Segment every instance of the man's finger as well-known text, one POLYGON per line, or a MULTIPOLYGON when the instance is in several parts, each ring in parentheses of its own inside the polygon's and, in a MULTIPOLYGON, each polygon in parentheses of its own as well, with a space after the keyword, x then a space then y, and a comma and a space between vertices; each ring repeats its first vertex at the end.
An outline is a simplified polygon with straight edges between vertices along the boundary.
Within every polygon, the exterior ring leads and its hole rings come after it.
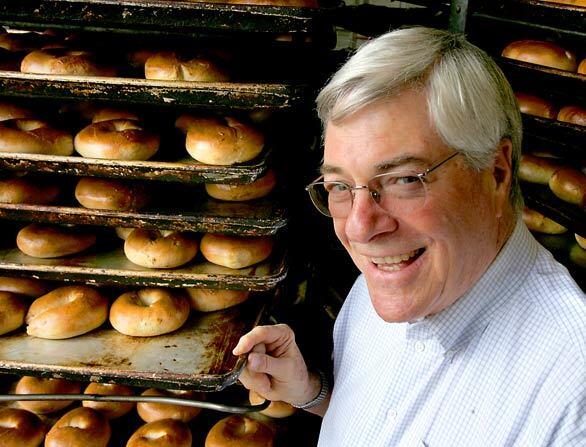
POLYGON ((289 336, 291 330, 287 325, 279 324, 280 325, 266 326, 258 326, 256 327, 248 333, 241 337, 235 348, 233 350, 233 355, 241 355, 250 352, 254 346, 261 344, 269 344, 274 343, 289 336))

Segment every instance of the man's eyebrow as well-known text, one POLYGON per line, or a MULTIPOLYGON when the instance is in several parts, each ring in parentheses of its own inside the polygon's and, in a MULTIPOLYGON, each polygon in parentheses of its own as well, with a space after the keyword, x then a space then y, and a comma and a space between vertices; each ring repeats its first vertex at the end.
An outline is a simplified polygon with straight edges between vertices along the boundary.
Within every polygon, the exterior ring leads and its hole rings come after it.
MULTIPOLYGON (((391 159, 390 159, 376 165, 375 170, 376 172, 383 173, 394 169, 403 165, 410 164, 425 165, 429 161, 423 158, 411 155, 404 155, 391 159)), ((323 164, 319 170, 322 175, 331 173, 338 174, 344 172, 341 168, 334 166, 323 164)))

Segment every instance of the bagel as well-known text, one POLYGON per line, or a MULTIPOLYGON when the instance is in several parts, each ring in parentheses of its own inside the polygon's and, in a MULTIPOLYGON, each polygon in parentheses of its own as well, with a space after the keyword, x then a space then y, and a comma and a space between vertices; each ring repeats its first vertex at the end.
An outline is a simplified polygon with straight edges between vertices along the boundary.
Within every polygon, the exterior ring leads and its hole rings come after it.
POLYGON ((129 211, 138 210, 147 205, 150 199, 143 184, 135 182, 131 183, 117 180, 86 177, 80 179, 77 184, 75 190, 75 196, 78 202, 86 208, 122 211, 129 211))
POLYGON ((186 288, 184 289, 187 293, 192 309, 201 312, 210 312, 225 309, 241 303, 247 300, 249 296, 249 291, 233 290, 210 289, 196 288, 186 288))
POLYGON ((177 80, 188 81, 211 82, 224 82, 229 80, 229 76, 227 72, 221 68, 210 59, 202 57, 187 58, 179 55, 175 52, 160 52, 153 55, 146 60, 144 67, 146 79, 159 80, 177 80))
POLYGON ((581 248, 586 250, 586 238, 581 236, 577 234, 575 234, 575 238, 578 244, 581 248))
MULTIPOLYGON (((40 378, 28 376, 23 376, 17 383, 15 391, 16 394, 79 394, 80 390, 80 383, 69 381, 64 379, 40 378)), ((19 401, 19 405, 23 408, 37 414, 49 414, 63 409, 71 404, 72 400, 64 400, 62 401, 19 401)))
MULTIPOLYGON (((136 405, 132 402, 117 402, 95 401, 83 401, 82 404, 85 407, 90 408, 99 412, 108 419, 115 419, 125 415, 131 411, 136 405)), ((126 386, 117 384, 97 383, 89 383, 83 394, 114 395, 133 396, 134 394, 133 390, 126 386)))
POLYGON ((0 442, 3 447, 36 447, 41 444, 45 436, 45 425, 37 415, 26 410, 11 408, 0 409, 0 442))
POLYGON ((0 121, 3 121, 20 118, 33 118, 34 114, 29 110, 25 108, 9 103, 4 102, 0 102, 0 121))
POLYGON ((575 54, 553 43, 549 42, 533 40, 522 40, 512 42, 503 49, 502 54, 504 57, 567 71, 575 72, 577 68, 577 63, 575 54))
MULTIPOLYGON (((152 402, 139 402, 137 405, 137 411, 142 420, 148 423, 159 420, 168 419, 178 420, 186 423, 192 420, 201 412, 201 408, 181 405, 164 404, 152 402)), ((202 400, 203 396, 191 391, 179 391, 163 390, 151 388, 143 392, 141 396, 152 396, 175 397, 202 400)))
POLYGON ((205 447, 237 447, 241 446, 252 447, 273 447, 273 431, 261 422, 242 415, 233 415, 222 419, 213 426, 206 437, 205 443, 205 447))
POLYGON ((260 262, 268 258, 271 253, 273 246, 273 239, 270 237, 247 237, 212 234, 208 233, 203 236, 200 245, 200 249, 203 256, 212 263, 234 269, 238 269, 250 266, 260 262))
POLYGON ((235 185, 227 184, 205 184, 206 193, 215 199, 229 201, 245 201, 252 200, 264 197, 272 191, 276 184, 276 178, 273 170, 268 170, 266 174, 258 179, 248 184, 235 185))
POLYGON ((125 241, 124 247, 124 251, 128 259, 132 262, 143 267, 152 268, 174 268, 185 264, 191 261, 196 255, 198 251, 198 242, 191 234, 179 232, 140 229, 136 229, 130 233, 125 241))
POLYGON ((24 253, 30 256, 40 258, 54 258, 78 253, 92 246, 96 240, 96 236, 74 228, 70 228, 53 225, 30 224, 22 229, 18 232, 16 242, 19 249, 24 253))
POLYGON ((112 108, 103 108, 96 111, 92 118, 92 123, 95 123, 117 119, 140 121, 140 119, 138 115, 128 110, 112 108))
POLYGON ((115 227, 115 232, 118 237, 123 240, 126 240, 130 234, 136 228, 119 227, 115 227))
POLYGON ((534 210, 524 207, 522 214, 523 220, 528 228, 532 231, 548 234, 562 234, 566 232, 567 228, 550 219, 546 217, 542 214, 534 210))
POLYGON ((26 296, 36 298, 49 292, 51 285, 47 282, 31 278, 22 278, 0 277, 0 291, 4 291, 26 296))
POLYGON ((128 440, 126 447, 192 447, 192 435, 188 426, 184 423, 180 421, 172 419, 165 419, 148 423, 137 429, 128 440))
POLYGON ((159 136, 145 130, 135 120, 121 119, 114 119, 90 124, 80 131, 75 137, 74 142, 75 150, 84 157, 102 159, 129 160, 148 160, 158 151, 160 142, 159 136))
POLYGON ((549 180, 549 187, 556 196, 565 201, 580 206, 584 206, 586 193, 586 175, 579 171, 579 170, 568 167, 564 167, 556 170, 549 180))
POLYGON ((25 316, 27 311, 27 306, 22 297, 10 292, 0 291, 0 335, 5 334, 21 327, 24 323, 25 316))
POLYGON ((37 299, 32 303, 26 316, 27 333, 32 336, 48 339, 64 339, 74 337, 88 332, 101 326, 106 320, 108 316, 108 300, 92 287, 80 285, 60 287, 37 299))
POLYGON ((126 335, 138 337, 145 337, 161 335, 177 330, 187 321, 190 309, 189 304, 184 295, 171 289, 155 288, 145 288, 137 291, 127 292, 118 297, 111 306, 109 316, 110 322, 116 330, 126 335))
POLYGON ((558 167, 560 166, 546 158, 533 156, 534 155, 523 154, 521 157, 519 167, 519 179, 529 182, 547 185, 549 184, 549 180, 555 171, 560 168, 558 167))
POLYGON ((0 121, 0 152, 53 155, 67 156, 73 154, 73 140, 71 135, 66 132, 51 128, 46 122, 38 120, 22 118, 0 121))
POLYGON ((580 74, 585 74, 586 76, 586 58, 580 62, 580 63, 577 69, 577 72, 580 74))
POLYGON ((58 198, 60 193, 60 189, 57 185, 46 182, 42 182, 25 177, 12 177, 10 178, 0 179, 0 203, 19 204, 44 205, 54 203, 58 198))
POLYGON ((111 67, 107 67, 97 64, 93 55, 86 51, 69 50, 61 48, 52 49, 37 50, 30 53, 22 60, 20 69, 24 73, 30 73, 60 75, 87 76, 116 76, 116 70, 111 67))
POLYGON ((215 165, 229 165, 250 161, 260 154, 264 146, 264 136, 254 128, 231 117, 219 118, 200 118, 184 116, 177 119, 176 126, 186 132, 186 150, 192 158, 206 164, 215 165))
MULTIPOLYGON (((264 415, 274 418, 284 418, 288 417, 292 415, 296 412, 296 408, 289 404, 285 402, 279 401, 272 401, 267 408, 259 412, 264 415)), ((257 393, 250 389, 249 394, 249 400, 252 405, 259 405, 265 402, 265 399, 257 393)))
POLYGON ((526 114, 537 116, 550 119, 556 119, 557 111, 553 104, 537 96, 521 92, 516 92, 515 94, 520 112, 526 114))
POLYGON ((70 411, 64 415, 55 423, 46 436, 45 443, 45 447, 107 447, 109 441, 111 436, 111 430, 108 422, 106 418, 98 412, 92 409, 84 407, 79 407, 70 411))
POLYGON ((574 124, 582 126, 586 126, 586 109, 578 106, 566 106, 561 108, 557 116, 557 120, 574 124))

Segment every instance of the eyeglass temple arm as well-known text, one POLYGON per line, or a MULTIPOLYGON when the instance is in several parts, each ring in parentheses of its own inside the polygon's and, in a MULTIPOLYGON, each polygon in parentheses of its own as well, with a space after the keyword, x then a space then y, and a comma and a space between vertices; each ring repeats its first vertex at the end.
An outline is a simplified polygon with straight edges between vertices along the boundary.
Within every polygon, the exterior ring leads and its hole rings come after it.
POLYGON ((424 179, 427 175, 443 165, 444 164, 459 154, 459 152, 455 152, 445 159, 436 165, 430 168, 429 168, 419 175, 420 179, 424 179))

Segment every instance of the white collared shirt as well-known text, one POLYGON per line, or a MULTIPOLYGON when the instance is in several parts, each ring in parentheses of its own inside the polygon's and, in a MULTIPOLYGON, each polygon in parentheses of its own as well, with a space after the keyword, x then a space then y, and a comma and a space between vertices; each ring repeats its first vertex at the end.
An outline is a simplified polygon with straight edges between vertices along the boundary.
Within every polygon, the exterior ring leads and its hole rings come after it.
POLYGON ((334 330, 334 387, 331 401, 322 425, 319 447, 426 446, 430 447, 487 446, 586 446, 586 297, 562 266, 537 243, 521 221, 495 260, 477 284, 454 304, 437 315, 412 323, 385 323, 373 310, 363 275, 357 279, 337 319, 334 330))

